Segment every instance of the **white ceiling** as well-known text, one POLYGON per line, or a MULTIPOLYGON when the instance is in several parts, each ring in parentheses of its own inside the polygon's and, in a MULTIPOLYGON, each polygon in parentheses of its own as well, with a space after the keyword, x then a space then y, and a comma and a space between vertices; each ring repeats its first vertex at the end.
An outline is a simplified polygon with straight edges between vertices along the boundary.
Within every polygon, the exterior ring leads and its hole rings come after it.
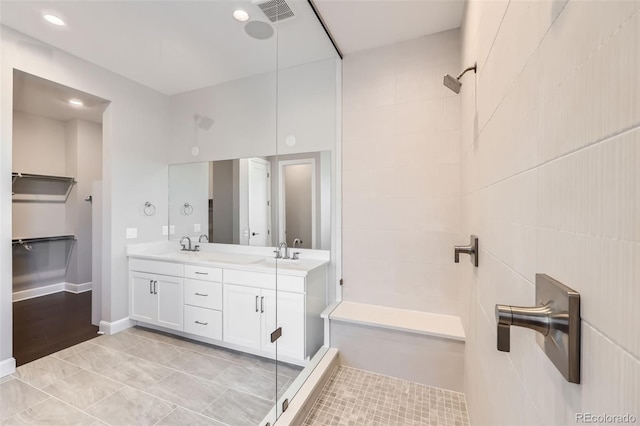
MULTIPOLYGON (((333 57, 336 53, 306 0, 286 0, 297 17, 279 23, 276 35, 268 40, 255 40, 245 33, 243 24, 232 19, 233 9, 242 8, 248 11, 252 20, 268 21, 253 0, 169 1, 44 1, 0 0, 0 23, 167 95, 180 93, 270 71, 333 57), (63 18, 68 25, 56 27, 42 20, 42 13, 53 13, 63 18)), ((341 50, 346 54, 459 27, 465 0, 315 0, 315 4, 341 50)))
POLYGON ((0 5, 0 23, 168 95, 179 93, 265 72, 333 57, 336 53, 306 0, 286 0, 297 17, 279 23, 277 35, 268 40, 255 40, 244 32, 244 24, 232 19, 233 9, 242 8, 248 11, 252 20, 268 21, 259 7, 250 0, 178 1, 14 1, 1 0, 0 5), (42 14, 47 12, 60 16, 68 24, 63 27, 56 27, 42 20, 42 14))
POLYGON ((14 71, 14 99, 13 106, 15 110, 63 121, 74 119, 80 119, 98 123, 102 123, 102 115, 108 104, 106 100, 57 83, 18 71, 14 71), (68 103, 69 99, 80 99, 83 103, 84 107, 75 107, 68 103))
POLYGON ((465 0, 315 0, 314 2, 330 32, 344 55, 363 50, 369 49, 451 29, 460 27, 464 8, 465 0))

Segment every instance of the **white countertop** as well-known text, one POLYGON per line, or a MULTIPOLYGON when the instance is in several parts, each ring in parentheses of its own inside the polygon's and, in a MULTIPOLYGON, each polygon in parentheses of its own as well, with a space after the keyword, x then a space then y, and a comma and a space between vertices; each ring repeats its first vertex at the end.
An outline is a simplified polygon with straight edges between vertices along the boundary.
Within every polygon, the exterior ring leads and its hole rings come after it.
POLYGON ((128 257, 133 258, 206 266, 257 272, 266 272, 297 276, 306 276, 312 270, 328 263, 326 259, 303 258, 295 260, 276 259, 270 256, 214 251, 200 251, 196 252, 184 251, 162 247, 147 247, 146 249, 136 250, 129 250, 128 257))

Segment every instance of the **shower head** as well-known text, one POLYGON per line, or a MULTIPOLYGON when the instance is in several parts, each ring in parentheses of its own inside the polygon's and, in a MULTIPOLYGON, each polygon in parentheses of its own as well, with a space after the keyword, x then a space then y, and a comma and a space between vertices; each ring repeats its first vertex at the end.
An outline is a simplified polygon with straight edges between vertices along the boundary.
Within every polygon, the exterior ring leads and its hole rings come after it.
POLYGON ((476 62, 474 65, 463 70, 458 76, 454 78, 454 77, 448 74, 444 76, 443 83, 446 87, 458 94, 460 93, 460 89, 462 84, 459 80, 465 73, 472 70, 476 73, 477 66, 476 62))
POLYGON ((458 94, 460 93, 460 89, 462 84, 459 80, 452 76, 448 74, 444 76, 443 83, 446 87, 458 94))
POLYGON ((214 124, 214 120, 206 116, 201 116, 198 114, 194 114, 194 119, 199 128, 200 128, 204 130, 209 130, 212 126, 214 124))

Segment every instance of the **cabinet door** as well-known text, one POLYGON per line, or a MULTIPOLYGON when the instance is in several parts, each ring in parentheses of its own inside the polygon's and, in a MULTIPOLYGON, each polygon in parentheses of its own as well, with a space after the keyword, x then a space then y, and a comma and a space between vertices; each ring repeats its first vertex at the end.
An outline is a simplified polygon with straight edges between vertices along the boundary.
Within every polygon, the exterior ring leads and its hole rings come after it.
POLYGON ((156 324, 165 327, 182 331, 183 329, 183 278, 164 276, 155 276, 156 283, 155 288, 157 303, 157 319, 156 324))
POLYGON ((274 355, 276 352, 276 347, 275 343, 271 343, 270 337, 272 332, 276 330, 276 301, 275 297, 276 293, 274 290, 270 290, 262 289, 261 294, 261 312, 262 316, 260 332, 261 340, 261 351, 274 355))
POLYGON ((151 274, 131 272, 130 275, 130 319, 138 320, 149 323, 155 323, 156 315, 156 299, 153 293, 153 280, 157 277, 151 274))
POLYGON ((223 311, 223 340, 226 342, 239 345, 250 348, 256 349, 260 349, 260 290, 255 288, 228 284, 224 284, 223 289, 223 296, 224 300, 223 311))
POLYGON ((304 360, 305 356, 305 313, 304 304, 305 298, 304 294, 279 291, 277 293, 277 325, 282 328, 282 335, 277 341, 277 349, 278 357, 287 357, 300 360, 304 360))

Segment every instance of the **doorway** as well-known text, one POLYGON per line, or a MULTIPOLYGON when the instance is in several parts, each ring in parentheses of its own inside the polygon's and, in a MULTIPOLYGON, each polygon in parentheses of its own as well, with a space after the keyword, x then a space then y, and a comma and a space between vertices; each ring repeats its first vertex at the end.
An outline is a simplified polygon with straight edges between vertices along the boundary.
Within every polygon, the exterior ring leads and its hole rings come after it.
POLYGON ((316 249, 316 166, 314 157, 307 159, 279 161, 279 169, 280 231, 280 240, 286 242, 289 247, 316 249))
POLYGON ((101 195, 102 171, 102 115, 109 102, 81 91, 14 69, 12 140, 12 240, 13 272, 12 280, 14 357, 18 366, 96 336, 100 319, 101 195))

